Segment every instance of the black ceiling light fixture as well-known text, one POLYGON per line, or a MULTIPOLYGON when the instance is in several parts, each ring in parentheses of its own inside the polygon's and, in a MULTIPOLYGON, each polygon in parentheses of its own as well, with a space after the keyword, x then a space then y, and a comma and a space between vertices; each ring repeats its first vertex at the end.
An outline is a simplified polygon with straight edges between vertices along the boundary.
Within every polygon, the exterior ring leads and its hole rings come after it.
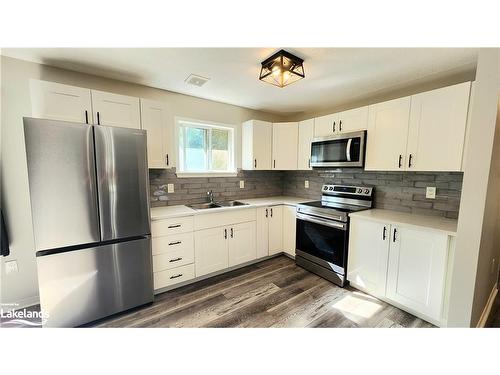
POLYGON ((303 64, 304 60, 282 49, 263 61, 260 73, 259 80, 270 83, 279 87, 284 87, 305 77, 303 64))

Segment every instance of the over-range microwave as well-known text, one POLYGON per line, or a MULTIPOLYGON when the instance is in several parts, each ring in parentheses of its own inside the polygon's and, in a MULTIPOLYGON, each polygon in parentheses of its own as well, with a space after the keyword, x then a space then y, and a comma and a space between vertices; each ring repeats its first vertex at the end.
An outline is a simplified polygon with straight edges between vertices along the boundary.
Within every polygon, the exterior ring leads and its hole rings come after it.
POLYGON ((359 131, 326 137, 314 138, 311 145, 311 167, 364 167, 365 151, 366 131, 359 131))

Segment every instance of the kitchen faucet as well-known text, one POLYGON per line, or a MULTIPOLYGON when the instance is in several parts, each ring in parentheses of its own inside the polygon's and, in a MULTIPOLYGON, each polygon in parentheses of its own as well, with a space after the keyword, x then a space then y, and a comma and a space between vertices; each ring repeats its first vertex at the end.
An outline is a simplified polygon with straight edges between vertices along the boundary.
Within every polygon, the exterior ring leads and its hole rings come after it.
POLYGON ((209 199, 209 202, 213 204, 214 203, 213 198, 213 191, 211 190, 207 192, 207 195, 209 199))

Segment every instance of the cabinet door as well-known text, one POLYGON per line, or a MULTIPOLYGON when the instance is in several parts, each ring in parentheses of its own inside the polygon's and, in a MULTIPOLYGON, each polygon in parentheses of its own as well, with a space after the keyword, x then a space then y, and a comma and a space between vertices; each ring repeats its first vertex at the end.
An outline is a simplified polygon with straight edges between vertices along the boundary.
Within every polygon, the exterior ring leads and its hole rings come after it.
POLYGON ((442 310, 448 248, 448 236, 437 232, 416 228, 393 226, 391 234, 388 269, 386 297, 400 304, 437 320, 440 319, 442 310))
POLYGON ((30 80, 30 85, 32 112, 31 117, 91 124, 92 120, 91 93, 89 89, 50 82, 37 80, 30 80))
POLYGON ((147 142, 148 164, 148 168, 171 168, 172 159, 170 143, 172 139, 169 111, 167 104, 145 99, 141 99, 141 119, 142 129, 147 131, 147 142))
POLYGON ((257 258, 265 257, 269 255, 269 219, 270 209, 267 207, 263 207, 261 208, 257 208, 257 218, 256 222, 257 228, 256 227, 257 258))
POLYGON ((366 130, 368 125, 368 106, 358 108, 338 113, 338 132, 343 133, 364 130, 366 130))
POLYGON ((269 256, 283 251, 283 206, 273 206, 269 208, 269 256))
POLYGON ((289 206, 285 205, 283 208, 283 251, 292 256, 295 257, 296 243, 296 210, 295 206, 289 206))
POLYGON ((139 98, 92 90, 92 104, 94 116, 94 123, 101 125, 141 129, 140 112, 140 107, 139 98))
POLYGON ((251 120, 242 124, 242 168, 245 170, 272 170, 272 136, 273 128, 272 123, 263 121, 251 120))
POLYGON ((297 170, 311 170, 310 164, 311 154, 311 143, 314 136, 314 119, 309 119, 298 123, 298 155, 297 170))
POLYGON ((201 230, 195 232, 195 268, 197 277, 221 270, 228 267, 228 237, 229 235, 228 228, 224 227, 218 227, 209 229, 201 230))
POLYGON ((233 266, 256 259, 257 256, 256 251, 256 223, 255 221, 249 222, 232 225, 229 229, 229 267, 233 266))
POLYGON ((410 97, 406 97, 369 106, 367 144, 365 170, 377 170, 390 171, 405 170, 405 159, 407 143, 410 108, 410 97))
POLYGON ((460 171, 462 162, 470 91, 470 81, 460 84, 422 93, 411 97, 411 106, 408 145, 408 170, 421 171, 460 171))
POLYGON ((332 136, 338 129, 338 119, 337 114, 331 114, 324 116, 318 117, 314 119, 314 137, 321 137, 332 136))
POLYGON ((389 247, 389 241, 391 230, 390 224, 352 218, 350 223, 349 244, 349 251, 347 273, 347 279, 354 285, 367 292, 376 296, 384 296, 385 294, 389 247))
POLYGON ((294 122, 287 123, 274 123, 273 126, 272 151, 273 157, 273 169, 278 170, 296 170, 297 168, 298 133, 298 123, 294 122))

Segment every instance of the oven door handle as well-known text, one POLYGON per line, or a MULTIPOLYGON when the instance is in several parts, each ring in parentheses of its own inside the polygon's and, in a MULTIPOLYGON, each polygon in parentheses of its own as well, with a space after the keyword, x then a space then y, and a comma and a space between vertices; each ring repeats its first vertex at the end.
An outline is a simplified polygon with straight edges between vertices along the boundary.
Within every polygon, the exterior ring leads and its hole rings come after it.
POLYGON ((351 162, 351 156, 350 154, 351 150, 352 138, 349 138, 347 144, 346 149, 346 153, 347 161, 351 162))
POLYGON ((308 215, 297 213, 296 215, 297 219, 322 225, 339 229, 346 231, 348 226, 344 223, 340 223, 328 220, 324 220, 320 218, 312 217, 308 215))

